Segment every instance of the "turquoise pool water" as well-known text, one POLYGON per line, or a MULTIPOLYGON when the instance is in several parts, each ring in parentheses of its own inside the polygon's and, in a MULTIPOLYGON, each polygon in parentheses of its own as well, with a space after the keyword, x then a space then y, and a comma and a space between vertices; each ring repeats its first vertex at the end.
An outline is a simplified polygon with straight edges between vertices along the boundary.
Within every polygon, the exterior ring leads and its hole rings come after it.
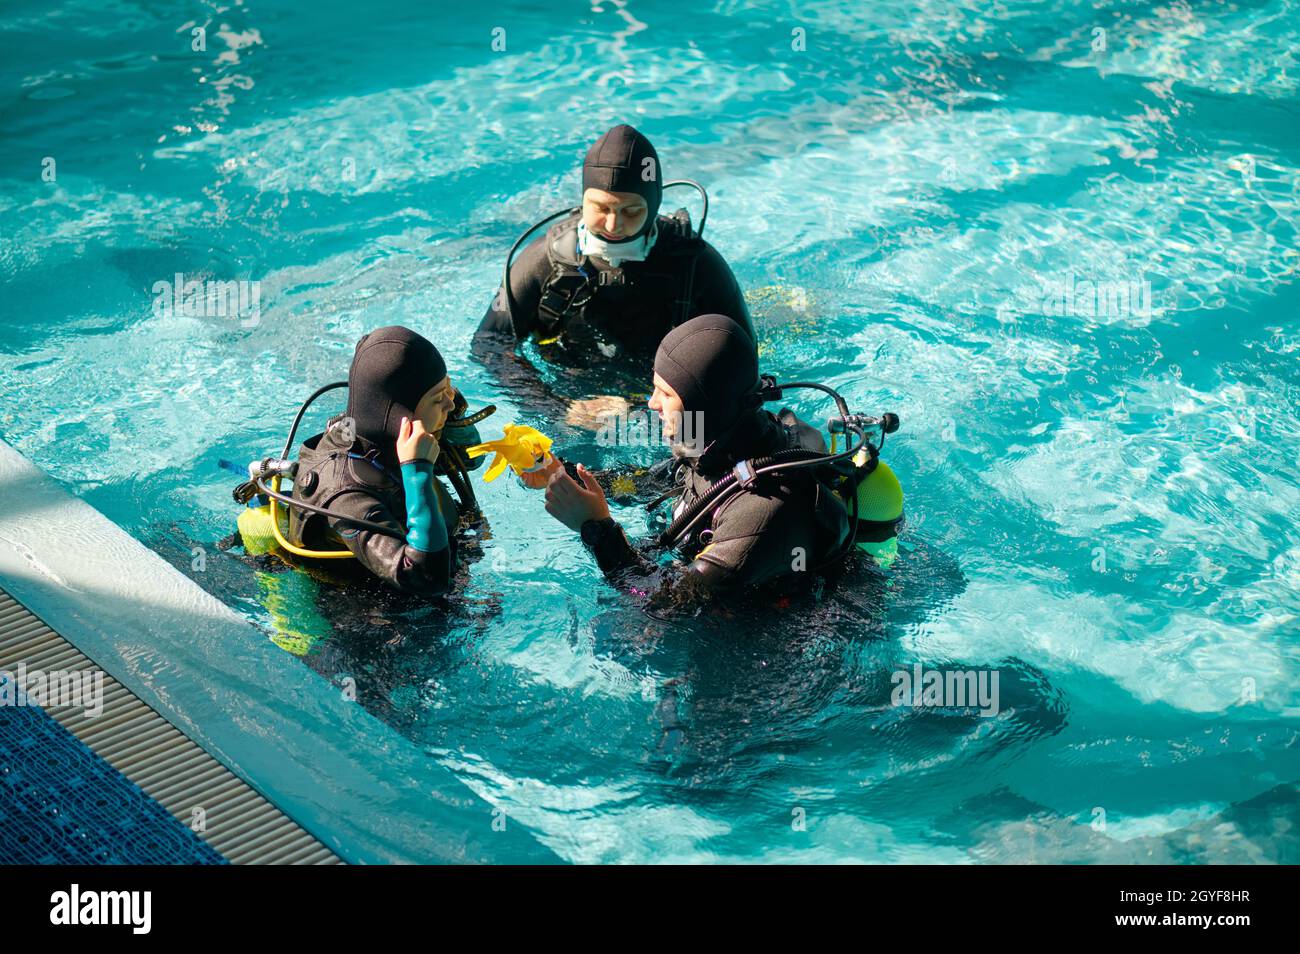
POLYGON ((300 649, 323 678, 356 682, 360 703, 563 858, 575 861, 1191 861, 1295 859, 1298 699, 1300 384, 1296 221, 1300 179, 1300 10, 1295 3, 731 3, 600 2, 565 7, 245 3, 8 4, 0 19, 0 436, 259 626, 300 649), (708 232, 750 294, 767 368, 833 383, 863 410, 896 410, 904 424, 886 450, 909 495, 904 555, 888 577, 791 612, 668 625, 642 616, 603 583, 575 536, 542 515, 538 497, 505 480, 480 490, 492 527, 455 611, 382 605, 251 568, 217 548, 235 524, 222 458, 244 461, 277 450, 297 403, 319 384, 343 377, 355 338, 379 324, 408 323, 436 340, 469 398, 574 442, 585 439, 500 395, 467 352, 511 239, 541 214, 573 201, 586 144, 615 122, 633 122, 657 143, 667 176, 697 178, 711 190, 708 232), (915 666, 1000 672, 999 715, 891 706, 891 673, 915 666), (260 282, 258 322, 155 313, 154 286, 175 276, 260 282), (302 644, 281 634, 292 616, 302 644))

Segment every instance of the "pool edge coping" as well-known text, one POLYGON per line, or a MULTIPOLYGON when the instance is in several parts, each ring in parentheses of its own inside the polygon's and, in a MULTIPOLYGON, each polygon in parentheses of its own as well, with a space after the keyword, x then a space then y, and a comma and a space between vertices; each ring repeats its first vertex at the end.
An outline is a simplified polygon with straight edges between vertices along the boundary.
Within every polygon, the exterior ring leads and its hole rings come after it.
POLYGON ((12 599, 135 696, 214 761, 346 863, 556 863, 562 859, 519 823, 502 833, 492 825, 500 811, 410 741, 334 691, 322 692, 320 676, 272 645, 259 630, 86 502, 74 496, 0 437, 0 481, 11 506, 0 505, 0 584, 12 599), (342 723, 342 734, 330 739, 306 731, 277 737, 287 750, 270 753, 257 716, 275 715, 281 728, 294 723, 277 711, 285 702, 256 683, 224 683, 221 699, 197 678, 213 675, 214 665, 229 672, 236 663, 264 664, 278 669, 293 703, 317 716, 324 703, 342 723), (235 662, 213 653, 186 656, 179 664, 192 697, 187 705, 159 678, 168 646, 152 639, 168 621, 228 629, 245 656, 235 662), (362 773, 375 757, 405 764, 412 771, 395 782, 375 784, 364 793, 348 792, 354 807, 379 813, 386 802, 419 842, 413 848, 392 835, 393 819, 380 814, 374 824, 356 812, 332 815, 318 794, 333 778, 330 769, 362 773), (324 818, 337 818, 365 844, 350 849, 337 831, 320 831, 324 818), (432 821, 422 808, 451 815, 452 825, 432 821), (140 620, 111 619, 127 604, 140 620), (220 745, 201 716, 219 721, 220 745), (369 750, 359 747, 358 734, 374 744, 369 750), (318 764, 316 756, 328 756, 330 765, 318 764), (107 623, 97 616, 96 609, 106 610, 107 623), (22 497, 29 507, 12 507, 22 497), (258 765, 268 770, 259 782, 258 765))

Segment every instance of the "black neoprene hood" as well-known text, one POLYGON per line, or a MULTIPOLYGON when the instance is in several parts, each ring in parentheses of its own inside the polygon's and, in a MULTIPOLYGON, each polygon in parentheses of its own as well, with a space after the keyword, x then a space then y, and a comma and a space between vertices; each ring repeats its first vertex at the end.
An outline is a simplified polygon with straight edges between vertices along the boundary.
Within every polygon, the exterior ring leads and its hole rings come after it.
POLYGON ((377 444, 386 457, 399 437, 402 417, 415 418, 415 408, 423 396, 446 377, 447 370, 444 359, 432 343, 414 331, 400 325, 381 328, 362 337, 356 347, 349 374, 349 393, 347 413, 354 421, 357 434, 377 444))
POLYGON ((758 359, 754 344, 741 326, 723 315, 711 314, 696 317, 673 329, 661 342, 654 363, 654 371, 669 384, 681 399, 685 413, 701 412, 707 442, 718 436, 735 422, 742 412, 752 406, 752 398, 759 381, 758 359))
POLYGON ((662 199, 662 177, 657 152, 647 138, 631 126, 619 125, 606 132, 588 151, 583 168, 583 190, 595 188, 611 192, 633 193, 643 198, 647 205, 646 221, 634 238, 647 233, 654 225, 662 199))

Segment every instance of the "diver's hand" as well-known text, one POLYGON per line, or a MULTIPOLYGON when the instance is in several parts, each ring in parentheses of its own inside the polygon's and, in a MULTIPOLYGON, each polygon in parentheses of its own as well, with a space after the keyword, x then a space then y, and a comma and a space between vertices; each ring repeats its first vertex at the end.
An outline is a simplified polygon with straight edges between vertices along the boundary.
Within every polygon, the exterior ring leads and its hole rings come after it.
POLYGON ((399 463, 423 459, 432 463, 436 461, 440 452, 440 445, 434 436, 427 431, 422 421, 403 417, 396 445, 397 455, 399 463))
POLYGON ((520 479, 525 486, 531 489, 541 489, 547 486, 550 479, 558 470, 563 471, 563 462, 553 456, 548 455, 550 460, 543 466, 536 469, 518 474, 520 479))
POLYGON ((580 531, 585 521, 605 519, 610 516, 604 493, 597 481, 582 465, 577 466, 584 485, 580 487, 561 466, 551 477, 547 486, 545 507, 548 512, 571 530, 580 531))
POLYGON ((604 426, 609 417, 626 417, 632 407, 626 399, 616 396, 600 396, 571 402, 566 413, 566 424, 597 431, 604 426))

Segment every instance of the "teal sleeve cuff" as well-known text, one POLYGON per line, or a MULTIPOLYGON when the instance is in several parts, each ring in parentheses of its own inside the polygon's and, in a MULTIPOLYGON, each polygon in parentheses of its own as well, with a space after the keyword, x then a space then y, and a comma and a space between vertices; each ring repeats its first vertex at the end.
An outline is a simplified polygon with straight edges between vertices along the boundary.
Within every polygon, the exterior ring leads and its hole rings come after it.
POLYGON ((427 459, 404 462, 401 466, 407 514, 407 545, 422 552, 432 552, 444 549, 448 546, 447 532, 432 485, 434 479, 433 466, 427 459))

